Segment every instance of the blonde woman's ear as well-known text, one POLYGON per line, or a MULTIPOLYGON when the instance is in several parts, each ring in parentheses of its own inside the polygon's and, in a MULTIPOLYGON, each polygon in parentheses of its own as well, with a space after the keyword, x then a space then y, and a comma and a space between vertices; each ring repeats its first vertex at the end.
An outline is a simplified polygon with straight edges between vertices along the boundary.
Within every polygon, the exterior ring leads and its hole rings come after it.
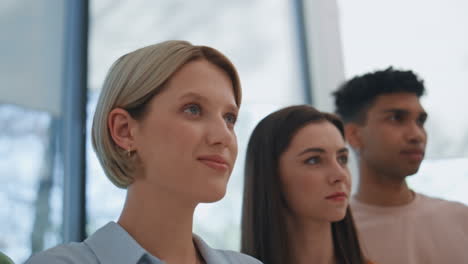
POLYGON ((134 139, 132 133, 132 127, 135 121, 130 115, 127 111, 121 108, 115 108, 109 113, 108 118, 108 126, 109 132, 115 144, 122 148, 123 150, 127 151, 131 151, 134 144, 134 139))

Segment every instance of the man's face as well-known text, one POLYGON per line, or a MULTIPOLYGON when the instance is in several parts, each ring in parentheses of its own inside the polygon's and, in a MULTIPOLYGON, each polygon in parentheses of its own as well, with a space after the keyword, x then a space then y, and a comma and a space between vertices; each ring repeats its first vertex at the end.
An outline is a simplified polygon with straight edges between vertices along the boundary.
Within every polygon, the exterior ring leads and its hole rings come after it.
POLYGON ((427 135, 424 126, 427 115, 420 103, 419 99, 415 94, 402 92, 383 95, 378 96, 372 105, 368 109, 364 125, 358 125, 358 132, 359 144, 358 149, 362 165, 366 166, 380 175, 385 176, 401 178, 417 173, 424 156, 427 139, 427 135))

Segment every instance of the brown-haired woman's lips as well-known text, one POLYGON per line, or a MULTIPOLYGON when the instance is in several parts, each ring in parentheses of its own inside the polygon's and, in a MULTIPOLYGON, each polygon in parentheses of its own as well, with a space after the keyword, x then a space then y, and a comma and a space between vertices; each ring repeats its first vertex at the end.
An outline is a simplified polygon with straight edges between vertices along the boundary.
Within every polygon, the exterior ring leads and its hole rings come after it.
POLYGON ((330 195, 325 197, 328 200, 339 201, 346 200, 347 198, 347 194, 344 192, 338 192, 334 193, 330 195))

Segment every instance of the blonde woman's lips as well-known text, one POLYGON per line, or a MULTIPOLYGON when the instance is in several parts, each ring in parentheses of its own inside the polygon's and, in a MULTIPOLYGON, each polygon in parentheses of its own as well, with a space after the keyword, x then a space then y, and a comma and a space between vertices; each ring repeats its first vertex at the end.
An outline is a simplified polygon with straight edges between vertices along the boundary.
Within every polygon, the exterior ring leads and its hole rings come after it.
POLYGON ((198 160, 207 166, 213 169, 220 171, 225 171, 229 169, 229 165, 223 157, 219 155, 204 155, 199 157, 198 156, 198 160))

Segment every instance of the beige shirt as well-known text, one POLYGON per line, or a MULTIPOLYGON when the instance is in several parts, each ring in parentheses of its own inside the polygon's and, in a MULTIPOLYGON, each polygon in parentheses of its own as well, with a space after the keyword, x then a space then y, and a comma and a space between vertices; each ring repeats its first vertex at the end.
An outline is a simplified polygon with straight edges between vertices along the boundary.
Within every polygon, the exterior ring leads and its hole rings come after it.
POLYGON ((367 258, 378 264, 421 264, 468 263, 468 207, 460 203, 433 198, 417 193, 415 199, 409 204, 403 206, 387 207, 381 207, 365 204, 351 198, 351 207, 358 231, 362 248, 367 258))

